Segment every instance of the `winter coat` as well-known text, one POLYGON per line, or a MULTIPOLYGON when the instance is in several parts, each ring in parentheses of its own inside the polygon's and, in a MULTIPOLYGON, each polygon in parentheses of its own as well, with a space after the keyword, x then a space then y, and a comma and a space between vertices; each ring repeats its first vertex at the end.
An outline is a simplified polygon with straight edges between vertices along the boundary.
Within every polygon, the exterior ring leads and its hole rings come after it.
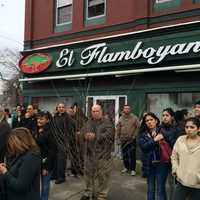
POLYGON ((9 160, 8 167, 8 171, 7 173, 3 175, 6 182, 7 190, 7 196, 8 196, 7 200, 40 200, 40 174, 41 160, 40 155, 32 152, 25 152, 25 153, 15 158, 9 160))
POLYGON ((76 128, 76 132, 80 131, 82 127, 83 127, 85 122, 87 121, 87 118, 82 112, 78 111, 80 112, 76 112, 73 118, 75 121, 76 128))
MULTIPOLYGON (((153 164, 161 162, 160 161, 160 151, 159 142, 155 142, 153 138, 146 128, 145 130, 144 128, 143 132, 140 133, 139 140, 139 145, 144 155, 143 155, 145 158, 145 163, 143 167, 145 173, 148 174, 150 169, 153 165, 153 164)), ((161 127, 157 127, 156 131, 157 133, 161 133, 164 137, 164 140, 172 147, 174 143, 175 139, 173 138, 175 138, 170 130, 172 129, 164 129, 163 126, 159 126, 161 127)))
MULTIPOLYGON (((158 142, 155 142, 153 138, 150 133, 149 133, 147 129, 146 129, 142 131, 139 136, 139 145, 142 151, 143 155, 145 159, 145 163, 143 163, 143 172, 148 175, 151 167, 153 166, 153 164, 160 162, 160 153, 159 146, 158 142)), ((156 132, 159 132, 159 128, 158 127, 156 132)))
POLYGON ((12 128, 23 127, 26 125, 24 124, 26 120, 25 120, 24 116, 19 116, 21 117, 15 116, 14 116, 12 120, 12 128))
POLYGON ((41 155, 42 161, 42 169, 47 169, 45 170, 50 171, 54 169, 55 162, 56 158, 56 154, 57 150, 56 143, 51 129, 50 128, 49 124, 46 124, 46 125, 43 130, 43 131, 39 133, 37 130, 36 136, 35 138, 37 143, 40 148, 41 155))
POLYGON ((86 156, 91 158, 92 157, 96 159, 96 160, 103 159, 109 159, 111 158, 111 154, 112 148, 114 141, 114 126, 112 122, 108 119, 105 119, 103 118, 99 120, 94 120, 92 119, 88 120, 84 127, 81 130, 81 135, 85 144, 83 145, 86 147, 85 151, 86 153, 85 154, 86 156), (90 142, 86 141, 84 138, 84 136, 89 132, 93 132, 95 135, 95 140, 90 142))
POLYGON ((70 131, 75 130, 75 123, 73 119, 72 121, 72 118, 65 112, 63 113, 56 113, 54 116, 53 121, 54 119, 54 123, 56 130, 57 134, 62 140, 65 137, 67 137, 70 131))
POLYGON ((178 124, 168 124, 162 123, 160 127, 160 131, 164 137, 165 141, 169 144, 172 149, 174 145, 178 136, 180 131, 181 131, 177 125, 178 124))
POLYGON ((27 118, 23 118, 23 121, 22 122, 24 127, 30 130, 31 134, 34 136, 36 134, 37 128, 37 120, 35 115, 32 116, 27 118))
POLYGON ((116 133, 121 142, 122 143, 131 141, 136 138, 138 132, 139 126, 140 124, 138 119, 135 115, 131 113, 129 116, 128 114, 128 116, 124 114, 121 116, 117 125, 116 133))

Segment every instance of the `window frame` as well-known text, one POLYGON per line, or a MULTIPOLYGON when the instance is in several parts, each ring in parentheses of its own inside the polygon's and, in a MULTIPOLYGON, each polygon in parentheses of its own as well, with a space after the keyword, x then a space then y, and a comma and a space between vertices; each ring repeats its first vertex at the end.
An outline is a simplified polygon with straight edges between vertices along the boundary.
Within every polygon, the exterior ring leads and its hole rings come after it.
POLYGON ((163 0, 157 1, 159 0, 154 0, 154 3, 153 8, 154 12, 160 12, 166 10, 177 9, 181 6, 182 0, 163 0))
POLYGON ((86 20, 90 21, 89 20, 97 19, 103 17, 107 16, 106 15, 106 0, 104 0, 104 14, 103 14, 96 16, 92 17, 88 17, 89 11, 89 0, 87 0, 86 3, 86 20))
POLYGON ((156 0, 156 3, 163 3, 172 1, 174 0, 156 0))
MULTIPOLYGON (((68 6, 71 5, 72 7, 71 17, 71 21, 62 23, 58 23, 58 8, 61 8, 59 7, 58 6, 58 1, 60 0, 56 0, 56 20, 55 18, 56 22, 55 25, 57 26, 55 27, 64 26, 62 25, 72 24, 73 16, 73 4, 73 0, 71 0, 72 2, 71 4, 66 5, 64 6, 68 6)), ((63 5, 62 7, 64 7, 63 5)))

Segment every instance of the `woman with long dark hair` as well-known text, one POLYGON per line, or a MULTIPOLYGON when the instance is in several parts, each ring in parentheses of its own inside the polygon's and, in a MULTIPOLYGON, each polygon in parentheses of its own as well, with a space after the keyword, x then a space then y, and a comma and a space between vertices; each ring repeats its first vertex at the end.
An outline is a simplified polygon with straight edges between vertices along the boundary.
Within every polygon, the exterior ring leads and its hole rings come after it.
POLYGON ((155 200, 157 195, 157 200, 166 200, 167 198, 165 185, 169 170, 169 164, 161 161, 159 143, 164 139, 164 135, 160 132, 160 128, 159 124, 160 122, 158 118, 154 113, 149 112, 143 117, 139 138, 139 144, 143 153, 146 158, 146 162, 144 168, 145 172, 147 176, 147 185, 148 189, 147 194, 147 200, 155 200))
MULTIPOLYGON (((161 131, 171 148, 172 149, 174 145, 177 138, 181 131, 180 127, 178 125, 175 120, 175 113, 172 108, 165 108, 164 110, 163 108, 162 116, 161 131)), ((169 200, 172 200, 175 187, 175 180, 173 176, 171 174, 171 160, 168 161, 169 167, 169 175, 168 179, 169 187, 169 200)))
POLYGON ((177 136, 177 138, 180 136, 185 134, 185 123, 187 119, 192 117, 192 113, 190 112, 186 109, 181 109, 183 110, 177 110, 175 113, 175 118, 176 122, 178 125, 180 131, 177 136))
POLYGON ((37 130, 35 136, 36 141, 38 145, 40 148, 42 160, 41 173, 41 200, 48 200, 49 195, 50 181, 52 173, 55 167, 56 153, 57 148, 56 145, 52 130, 50 126, 50 123, 52 123, 52 117, 50 113, 46 111, 42 111, 38 113, 37 118, 37 130))
POLYGON ((8 157, 9 163, 0 163, 0 173, 3 177, 6 182, 7 189, 6 190, 7 196, 7 200, 40 200, 40 169, 41 161, 40 156, 39 149, 29 130, 25 128, 17 128, 12 130, 8 137, 7 152, 8 150, 8 157))

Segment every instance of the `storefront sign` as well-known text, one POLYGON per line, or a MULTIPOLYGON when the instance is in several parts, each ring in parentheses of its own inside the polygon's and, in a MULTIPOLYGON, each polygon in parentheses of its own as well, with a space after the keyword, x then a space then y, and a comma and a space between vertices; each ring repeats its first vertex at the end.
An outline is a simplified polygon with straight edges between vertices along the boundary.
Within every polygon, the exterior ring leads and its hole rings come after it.
POLYGON ((22 72, 24 73, 31 74, 35 74, 41 72, 42 72, 47 69, 52 62, 52 61, 51 57, 47 54, 40 53, 36 53, 29 56, 25 57, 23 57, 19 62, 19 66, 22 72))
POLYGON ((193 30, 184 31, 185 29, 178 32, 163 32, 160 34, 157 30, 150 33, 124 35, 119 37, 105 38, 97 40, 86 41, 73 43, 65 46, 54 46, 51 48, 47 48, 35 50, 36 57, 42 55, 42 62, 38 62, 38 59, 35 59, 35 54, 27 57, 28 63, 24 58, 21 68, 26 73, 33 73, 43 72, 44 75, 48 76, 53 73, 61 75, 64 74, 92 73, 120 70, 156 68, 161 68, 165 66, 176 65, 181 65, 184 63, 198 63, 200 56, 200 29, 198 28, 193 31, 193 30), (50 59, 44 56, 47 52, 51 57, 50 59), (45 67, 42 68, 44 62, 45 67), (50 66, 51 60, 52 57, 52 63, 50 66))
MULTIPOLYGON (((127 61, 134 61, 140 59, 145 59, 148 64, 153 65, 157 64, 164 60, 167 56, 171 56, 182 55, 192 53, 200 53, 200 41, 190 42, 186 43, 182 43, 171 45, 166 45, 160 46, 156 48, 154 47, 150 47, 144 48, 144 42, 140 41, 131 49, 129 49, 120 51, 112 52, 106 43, 101 43, 90 46, 82 50, 79 61, 80 59, 79 65, 86 66, 96 61, 98 64, 107 63, 113 63, 127 61)), ((56 66, 59 68, 64 67, 71 67, 75 61, 75 54, 73 50, 66 48, 60 52, 59 58, 56 62, 56 66)))

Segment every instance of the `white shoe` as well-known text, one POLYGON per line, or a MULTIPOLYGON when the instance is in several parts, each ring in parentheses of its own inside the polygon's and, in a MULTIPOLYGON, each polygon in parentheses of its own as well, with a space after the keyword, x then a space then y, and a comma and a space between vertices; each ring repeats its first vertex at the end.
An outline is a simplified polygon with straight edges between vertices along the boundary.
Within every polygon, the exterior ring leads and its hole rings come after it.
POLYGON ((122 173, 126 173, 128 171, 125 167, 123 170, 121 170, 122 173))
POLYGON ((135 176, 136 174, 136 173, 133 169, 131 172, 131 176, 135 176))

